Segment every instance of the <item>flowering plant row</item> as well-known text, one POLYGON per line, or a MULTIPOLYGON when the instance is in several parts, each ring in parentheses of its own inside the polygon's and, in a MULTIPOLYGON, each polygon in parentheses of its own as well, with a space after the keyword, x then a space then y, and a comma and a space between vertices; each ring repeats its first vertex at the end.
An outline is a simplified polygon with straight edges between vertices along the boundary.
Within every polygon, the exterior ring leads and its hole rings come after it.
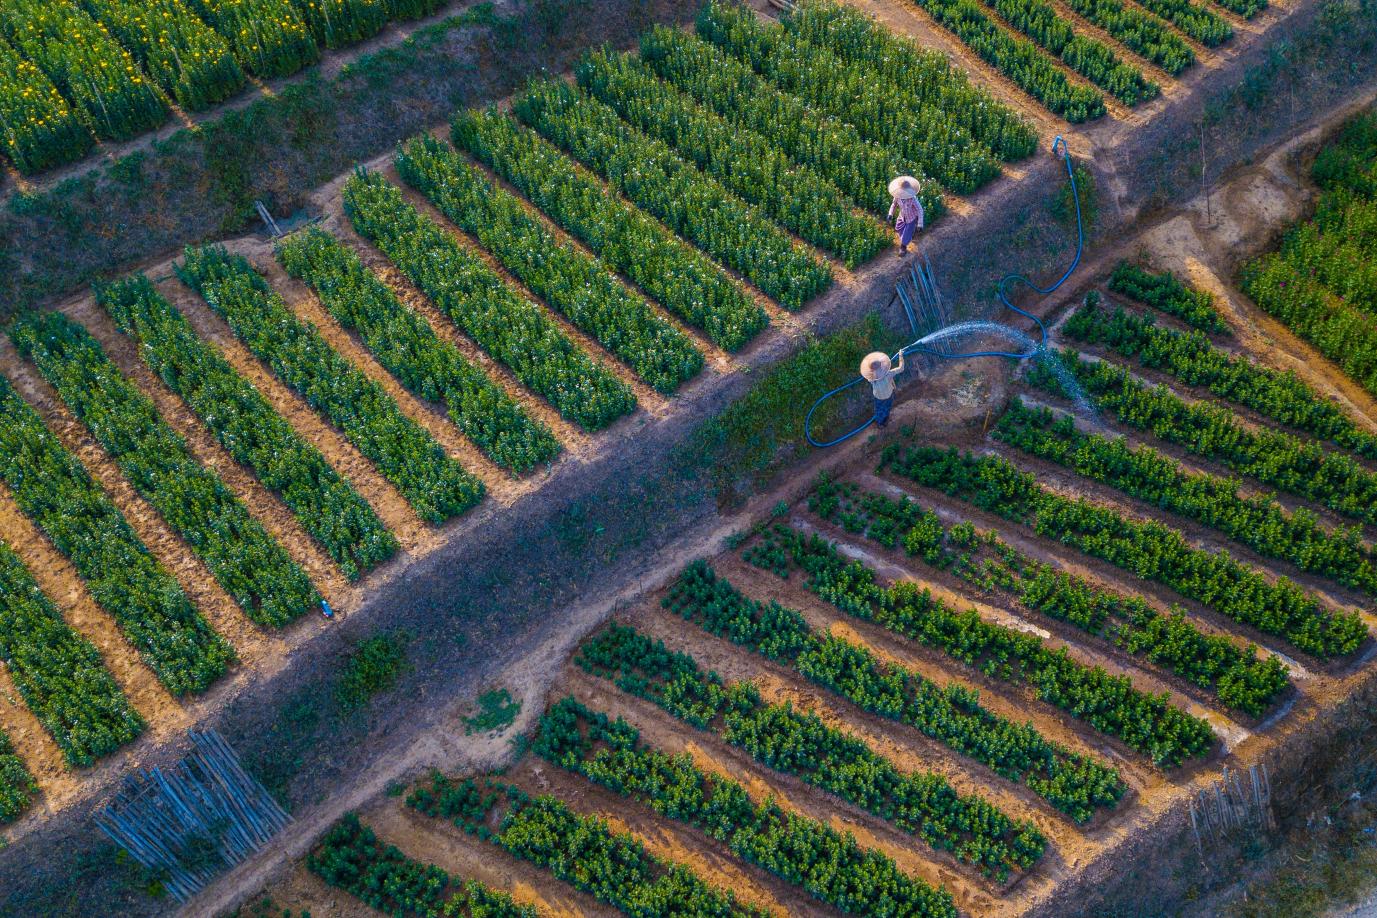
POLYGON ((455 425, 499 465, 518 475, 554 458, 561 446, 541 420, 530 417, 521 406, 465 357, 454 345, 440 338, 424 318, 402 303, 394 292, 363 265, 357 254, 322 229, 313 227, 289 237, 277 247, 277 259, 291 275, 311 285, 330 314, 346 328, 356 332, 384 368, 418 398, 444 402, 455 425))
POLYGON ((1068 6, 1093 24, 1100 27, 1124 46, 1160 67, 1172 76, 1176 76, 1196 62, 1195 53, 1188 44, 1157 18, 1119 0, 1067 0, 1068 6))
POLYGON ((435 772, 429 786, 421 786, 406 798, 407 805, 427 815, 453 820, 457 827, 490 841, 516 857, 540 867, 561 880, 628 915, 651 918, 687 915, 765 918, 770 912, 740 904, 730 892, 709 886, 687 866, 651 855, 633 834, 613 831, 604 819, 578 814, 557 798, 547 795, 533 798, 514 786, 488 781, 481 787, 473 778, 455 782, 435 772))
MULTIPOLYGON (((704 561, 692 563, 674 583, 662 604, 669 610, 713 633, 792 669, 810 681, 841 696, 866 711, 903 723, 959 753, 982 763, 1006 779, 1022 783, 1078 822, 1086 822, 1100 807, 1113 808, 1126 788, 1116 770, 1046 739, 1030 723, 1014 724, 980 706, 978 694, 953 685, 943 689, 917 673, 880 660, 865 647, 811 628, 798 611, 746 598, 704 561)), ((783 546, 772 546, 785 572, 792 563, 783 546)), ((772 547, 762 544, 756 548, 751 561, 762 564, 772 547)))
POLYGON ((180 0, 84 0, 86 7, 130 52, 151 78, 182 107, 191 111, 202 111, 236 94, 245 86, 246 77, 225 39, 204 23, 180 0))
POLYGON ((922 186, 921 196, 929 222, 941 213, 942 203, 938 186, 921 178, 922 166, 904 159, 901 153, 864 139, 854 127, 838 118, 808 106, 801 98, 783 91, 751 69, 749 65, 690 32, 661 25, 641 37, 640 59, 653 73, 741 129, 758 134, 795 161, 821 175, 859 206, 884 215, 892 202, 885 186, 894 175, 913 174, 922 186))
POLYGON ((234 653, 210 628, 169 573, 158 564, 113 503, 8 383, 0 380, 0 474, 18 506, 73 565, 97 603, 112 617, 119 629, 160 681, 175 695, 202 691, 223 673, 234 653))
POLYGON ((840 833, 821 822, 783 809, 775 802, 754 803, 743 786, 723 776, 702 772, 687 753, 673 757, 656 748, 642 745, 638 731, 621 719, 614 721, 568 697, 556 703, 543 716, 533 750, 557 766, 579 773, 623 796, 645 804, 663 816, 690 825, 718 841, 743 860, 767 870, 846 914, 955 918, 956 911, 949 893, 903 873, 888 856, 873 848, 862 847, 850 833, 840 833))
POLYGON ((290 75, 318 61, 320 52, 311 32, 290 0, 187 0, 198 15, 228 41, 237 60, 248 73, 266 79, 290 75))
POLYGON ((351 580, 395 554, 399 544, 366 501, 326 461, 319 451, 302 439, 260 393, 208 344, 199 338, 185 317, 175 309, 142 274, 97 289, 97 299, 121 330, 138 340, 140 356, 204 423, 218 441, 236 460, 253 470, 264 485, 278 494, 306 530, 320 543, 351 580))
POLYGON ((1030 120, 1010 106, 999 102, 988 91, 974 84, 966 72, 951 63, 945 56, 887 28, 849 4, 829 0, 818 0, 801 5, 783 20, 786 30, 816 47, 825 47, 840 58, 871 68, 922 104, 942 109, 960 126, 1004 161, 1020 160, 1032 154, 1038 146, 1037 132, 1030 120))
POLYGON ((14 752, 10 739, 4 731, 0 729, 0 825, 14 821, 25 811, 38 791, 37 785, 24 763, 14 752))
POLYGON ((16 554, 0 540, 0 657, 25 703, 60 748, 69 766, 86 767, 139 736, 146 725, 109 673, 96 647, 63 620, 16 554))
POLYGON ((629 628, 612 625, 584 645, 576 661, 584 670, 615 682, 622 689, 652 701, 674 716, 718 734, 768 767, 795 775, 854 804, 995 877, 1002 882, 1013 869, 1028 869, 1041 857, 1047 840, 1031 822, 1013 820, 982 797, 959 794, 937 773, 905 773, 860 740, 786 704, 765 704, 749 681, 725 685, 715 673, 702 671, 691 655, 669 652, 664 645, 629 628))
POLYGON ((1196 330, 1184 332, 1158 325, 1152 316, 1130 313, 1116 306, 1111 313, 1100 307, 1098 297, 1089 298, 1059 329, 1067 337, 1086 344, 1102 345, 1149 368, 1168 373, 1186 385, 1205 387, 1213 394, 1253 410, 1280 423, 1333 442, 1367 459, 1377 459, 1377 436, 1357 426, 1334 400, 1319 393, 1290 370, 1281 371, 1260 365, 1216 347, 1207 336, 1196 330))
MULTIPOLYGON (((247 510, 216 473, 197 462, 180 436, 161 419, 151 401, 122 375, 84 328, 57 312, 24 317, 10 331, 21 354, 34 361, 68 407, 82 421, 120 467, 133 487, 160 512, 171 528, 181 536, 250 619, 262 625, 280 627, 319 603, 319 597, 307 576, 247 510)), ((181 620, 183 633, 175 644, 194 641, 200 648, 186 651, 203 678, 176 678, 183 691, 204 689, 233 654, 189 608, 176 603, 164 611, 172 621, 181 620)))
POLYGON ((0 139, 4 153, 21 173, 30 175, 52 167, 76 161, 91 151, 95 141, 88 127, 69 106, 56 87, 43 72, 0 37, 0 139))
MULTIPOLYGON (((868 140, 886 149, 901 162, 914 164, 913 175, 920 180, 929 175, 955 193, 971 193, 999 175, 999 157, 950 114, 953 110, 909 93, 907 88, 869 62, 852 61, 834 54, 829 48, 803 40, 793 32, 764 24, 747 6, 716 0, 703 8, 696 23, 700 36, 745 63, 781 89, 826 114, 846 122, 868 140)), ((914 53, 910 64, 931 71, 930 52, 914 53)), ((934 198, 940 189, 930 187, 929 192, 934 198)), ((947 62, 939 57, 942 69, 949 69, 947 62)))
POLYGON ((1358 526, 1329 531, 1313 515, 1304 509, 1290 514, 1277 503, 1274 495, 1239 496, 1237 481, 1205 473, 1188 472, 1177 460, 1147 445, 1132 447, 1122 438, 1111 438, 1078 430, 1071 415, 1058 416, 1045 407, 1029 408, 1017 397, 992 431, 995 437, 1031 455, 1057 463, 1151 505, 1196 520, 1256 550, 1260 555, 1292 562, 1302 570, 1330 579, 1370 595, 1377 595, 1377 570, 1358 526))
MULTIPOLYGON (((875 571, 858 561, 847 562, 833 544, 815 534, 809 537, 790 527, 776 526, 763 535, 760 552, 778 572, 781 557, 806 573, 805 587, 845 612, 938 650, 994 679, 1026 685, 1040 699, 1145 754, 1160 766, 1173 767, 1187 759, 1207 755, 1216 740, 1210 724, 1172 705, 1166 695, 1153 696, 1136 689, 1127 677, 1110 675, 1100 668, 1086 666, 1065 653, 1047 648, 1040 637, 985 621, 973 608, 962 613, 909 580, 884 588, 878 583, 875 571)), ((754 549, 745 555, 748 562, 755 557, 754 549)))
POLYGON ((740 200, 713 178, 702 173, 660 141, 642 134, 622 121, 613 110, 562 81, 538 81, 516 99, 512 107, 521 120, 608 181, 611 186, 722 263, 738 271, 762 291, 790 309, 799 309, 830 286, 833 279, 829 266, 771 222, 760 209, 740 200))
POLYGON ((387 0, 291 0, 293 6, 319 46, 329 49, 337 49, 372 37, 386 25, 389 15, 387 0))
POLYGON ((1155 274, 1127 261, 1121 261, 1116 265, 1108 284, 1110 290, 1122 294, 1182 320, 1187 324, 1204 332, 1224 334, 1229 331, 1215 305, 1212 294, 1185 286, 1171 271, 1155 274))
POLYGON ((913 0, 940 24, 958 37, 980 57, 1013 81, 1017 86, 1053 113, 1074 124, 1102 117, 1106 111, 1103 97, 1092 88, 1075 84, 1032 42, 1010 35, 983 13, 975 0, 913 0))
POLYGON ((457 918, 536 918, 537 912, 530 907, 517 905, 504 893, 496 892, 476 881, 460 882, 438 867, 412 860, 394 846, 382 844, 371 829, 361 824, 356 814, 350 813, 332 826, 306 860, 306 867, 325 882, 358 898, 367 905, 396 918, 434 918, 441 915, 457 918))
POLYGON ((689 325, 703 330, 718 346, 736 352, 768 324, 767 315, 723 269, 640 210, 604 190, 599 183, 541 137, 498 113, 469 111, 456 114, 452 124, 452 140, 512 184, 564 230, 587 245, 605 264, 616 270, 689 325))
POLYGON ((458 226, 479 241, 519 281, 630 366, 643 379, 661 393, 670 394, 703 368, 703 357, 687 336, 654 312, 643 299, 627 289, 595 258, 560 240, 533 216, 518 197, 500 188, 441 141, 425 133, 399 149, 394 163, 403 180, 421 192, 458 226))
POLYGON ((1061 17, 1051 5, 1041 0, 981 0, 994 10, 1015 30, 1027 36, 1040 46, 1061 59, 1067 66, 1130 107, 1157 97, 1160 93, 1160 86, 1146 79, 1138 68, 1123 61, 1110 47, 1095 39, 1076 33, 1069 22, 1061 17))
MULTIPOLYGON (((1377 523, 1377 476, 1347 455, 1327 451, 1315 442, 1301 439, 1287 432, 1241 424, 1230 410, 1204 402, 1187 402, 1165 386, 1150 387, 1132 376, 1126 369, 1104 361, 1090 362, 1067 350, 1058 356, 1097 408, 1113 414, 1119 420, 1279 490, 1313 500, 1337 512, 1369 523, 1377 523)), ((1028 381, 1055 394, 1063 394, 1062 384, 1050 370, 1038 365, 1028 374, 1028 381)))
POLYGON ((636 408, 632 390, 574 344, 544 311, 517 293, 476 254, 461 247, 453 236, 406 201, 400 190, 375 173, 360 170, 348 180, 343 193, 345 210, 355 229, 371 241, 478 345, 510 369, 520 381, 548 400, 563 416, 590 431, 602 429, 636 408))
MULTIPOLYGON (((106 140, 126 140, 163 124, 169 111, 152 82, 144 75, 128 52, 119 46, 106 29, 72 0, 5 0, 0 3, 0 32, 50 79, 96 136, 106 140)), ((14 92, 9 86, 0 92, 14 92)))
MULTIPOLYGON (((461 514, 480 502, 485 491, 481 482, 450 457, 425 428, 403 413, 386 390, 339 354, 311 324, 297 317, 246 259, 216 246, 187 249, 175 270, 180 278, 199 293, 256 357, 269 367, 275 375, 338 428, 363 455, 372 461, 424 519, 435 524, 461 514)), ((360 562, 376 563, 396 550, 392 539, 372 533, 363 540, 360 562)))
POLYGON ((1328 609, 1319 599, 1284 577, 1272 582, 1261 573, 1225 554, 1192 548, 1179 532, 1154 521, 1139 522, 1090 501, 1064 497, 1039 485, 1034 475, 1022 472, 1002 457, 973 455, 929 447, 895 448, 885 450, 883 465, 921 485, 936 488, 1010 520, 1030 525, 1040 534, 1112 563, 1142 578, 1157 581, 1227 617, 1284 638, 1297 647, 1324 659, 1351 654, 1367 637, 1367 629, 1357 613, 1328 609))
POLYGON ((897 500, 822 477, 809 500, 809 508, 823 518, 893 549, 900 544, 908 554, 952 573, 984 592, 1002 592, 1029 610, 1066 622, 1090 634, 1106 637, 1132 655, 1139 656, 1215 693, 1228 706, 1259 717, 1289 684, 1285 666, 1273 654, 1259 656, 1254 645, 1241 646, 1225 636, 1199 630, 1177 606, 1164 616, 1138 596, 1119 593, 1031 558, 1001 540, 994 531, 979 531, 967 521, 946 528, 937 516, 905 496, 897 500))
POLYGON ((854 212, 853 206, 836 187, 812 170, 798 165, 758 133, 731 123, 664 82, 631 55, 599 50, 586 55, 574 70, 580 86, 646 134, 659 139, 742 198, 760 208, 780 224, 808 242, 841 259, 851 270, 871 259, 889 243, 890 235, 878 222, 854 212))

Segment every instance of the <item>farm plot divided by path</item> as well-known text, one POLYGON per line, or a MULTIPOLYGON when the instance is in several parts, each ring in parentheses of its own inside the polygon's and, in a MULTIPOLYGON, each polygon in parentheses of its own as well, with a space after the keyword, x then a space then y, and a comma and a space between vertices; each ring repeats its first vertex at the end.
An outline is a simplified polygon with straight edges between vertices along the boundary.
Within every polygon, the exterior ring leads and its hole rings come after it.
MULTIPOLYGON (((315 877, 391 914, 420 915, 451 901, 456 914, 478 913, 473 896, 493 897, 507 913, 670 914, 668 903, 694 902, 715 914, 1021 914, 1067 878, 1192 791, 1226 754, 1284 728, 1301 708, 1356 671, 1373 642, 1372 487, 1377 424, 1240 346, 1218 297, 1157 269, 1126 261, 1106 272, 1056 326, 1065 348, 1019 378, 1009 408, 963 450, 924 442, 916 430, 897 430, 834 475, 820 475, 797 502, 780 506, 581 642, 555 687, 526 754, 500 775, 433 775, 339 823, 305 862, 315 877), (1077 379, 1094 411, 1075 410, 1064 385, 1077 379)), ((1367 121, 1346 136, 1366 159, 1329 165, 1354 187, 1377 166, 1367 121)))
MULTIPOLYGON (((347 177, 333 215, 268 247, 251 242, 190 248, 167 266, 100 285, 91 299, 59 312, 27 316, 8 330, 0 405, 0 497, 27 523, 2 532, 7 590, 0 613, 16 623, 0 650, 27 712, 6 713, 6 819, 63 766, 84 767, 172 721, 165 706, 194 702, 240 663, 252 666, 304 617, 347 606, 395 559, 439 543, 442 529, 495 496, 500 503, 538 487, 543 467, 599 448, 599 435, 643 411, 659 417, 707 372, 720 371, 772 323, 781 324, 891 244, 883 188, 894 171, 917 175, 934 222, 957 196, 977 192, 1038 145, 1032 124, 948 65, 924 57, 923 80, 931 101, 916 115, 891 104, 901 90, 864 108, 846 83, 811 73, 798 55, 811 52, 858 84, 888 86, 874 47, 916 48, 853 10, 818 5, 809 12, 866 43, 849 50, 808 31, 812 18, 726 29, 727 6, 712 6, 697 33, 661 29, 647 35, 641 52, 588 55, 572 81, 534 81, 502 111, 458 112, 447 141, 427 135, 404 145, 391 163, 347 177), (948 103, 970 112, 911 150, 894 143, 909 116, 937 123, 948 103), (146 668, 167 696, 130 702, 129 667, 146 668), (54 680, 53 667, 71 664, 71 680, 54 680), (74 621, 73 602, 99 610, 74 621), (724 89, 724 74, 749 92, 724 89)), ((317 29, 293 31, 283 17, 277 46, 285 59, 331 39, 317 29)), ((207 2, 193 6, 215 29, 248 6, 207 2)), ((124 10, 117 2, 68 9, 74 23, 124 10)), ((0 22, 17 22, 26 5, 0 2, 0 22)), ((161 15, 186 17, 190 8, 161 4, 161 15)), ((360 15, 383 5, 335 3, 360 15)))

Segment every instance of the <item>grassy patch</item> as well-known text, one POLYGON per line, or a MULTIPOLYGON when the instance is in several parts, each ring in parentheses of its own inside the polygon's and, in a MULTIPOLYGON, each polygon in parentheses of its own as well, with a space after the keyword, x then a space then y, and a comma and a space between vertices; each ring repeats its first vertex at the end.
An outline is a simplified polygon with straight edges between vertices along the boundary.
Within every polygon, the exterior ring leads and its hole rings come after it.
MULTIPOLYGON (((775 474, 810 449, 804 438, 804 421, 816 398, 857 376, 861 358, 872 350, 896 350, 900 337, 886 330, 874 313, 858 323, 808 343, 801 351, 765 371, 747 393, 705 424, 690 438, 684 457, 709 475, 720 500, 731 504, 743 498, 746 491, 765 487, 775 474)), ((828 401, 814 418, 814 435, 834 437, 869 410, 869 395, 864 386, 857 386, 842 397, 828 401)))
POLYGON ((1097 225, 1099 212, 1097 184, 1093 173, 1081 163, 1077 162, 1072 164, 1075 181, 1075 194, 1069 178, 1063 181, 1050 206, 1051 211, 1055 219, 1073 232, 1076 226, 1076 194, 1078 194, 1085 237, 1090 237, 1097 225))
POLYGON ((335 699, 341 711, 347 713, 357 710, 365 705, 376 695, 392 687, 406 667, 406 652, 402 636, 394 634, 383 634, 368 639, 360 643, 347 659, 335 689, 335 699))
POLYGON ((521 710, 521 702, 513 700, 506 688, 492 689, 478 697, 478 712, 471 717, 463 718, 466 735, 491 732, 504 729, 512 724, 521 710))

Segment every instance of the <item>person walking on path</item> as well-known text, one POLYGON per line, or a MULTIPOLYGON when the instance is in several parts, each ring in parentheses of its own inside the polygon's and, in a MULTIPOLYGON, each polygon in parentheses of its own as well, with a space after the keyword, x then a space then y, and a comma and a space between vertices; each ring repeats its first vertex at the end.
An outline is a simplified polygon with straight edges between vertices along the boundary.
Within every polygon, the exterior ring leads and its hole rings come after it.
POLYGON ((861 364, 861 375, 872 384, 872 391, 875 401, 874 420, 876 425, 881 428, 887 425, 894 399, 895 387, 894 378, 904 370, 904 354, 900 351, 897 366, 892 364, 890 357, 882 352, 874 352, 866 355, 861 364))
POLYGON ((892 198, 892 204, 887 215, 895 216, 897 211, 896 228, 899 249, 906 255, 911 253, 909 247, 916 232, 924 227, 925 216, 923 207, 918 198, 918 181, 910 176, 898 176, 889 183, 888 190, 892 198))

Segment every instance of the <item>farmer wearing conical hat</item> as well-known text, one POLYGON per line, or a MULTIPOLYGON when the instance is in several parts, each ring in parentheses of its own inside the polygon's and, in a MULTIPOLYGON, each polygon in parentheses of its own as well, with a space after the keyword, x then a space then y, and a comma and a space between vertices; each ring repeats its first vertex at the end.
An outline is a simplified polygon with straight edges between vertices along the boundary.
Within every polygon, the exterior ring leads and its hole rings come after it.
POLYGON ((862 376, 871 383, 875 401, 874 420, 877 427, 886 427, 893 404, 895 389, 894 378, 904 370, 904 356, 901 350, 899 355, 897 365, 893 364, 889 356, 882 352, 872 352, 863 359, 860 370, 862 376))
POLYGON ((906 175, 897 177, 889 183, 888 190, 892 198, 892 203, 888 215, 895 216, 897 211, 896 226, 899 249, 906 255, 910 253, 909 246, 916 232, 924 227, 925 214, 921 203, 918 198, 919 182, 914 178, 906 175))

